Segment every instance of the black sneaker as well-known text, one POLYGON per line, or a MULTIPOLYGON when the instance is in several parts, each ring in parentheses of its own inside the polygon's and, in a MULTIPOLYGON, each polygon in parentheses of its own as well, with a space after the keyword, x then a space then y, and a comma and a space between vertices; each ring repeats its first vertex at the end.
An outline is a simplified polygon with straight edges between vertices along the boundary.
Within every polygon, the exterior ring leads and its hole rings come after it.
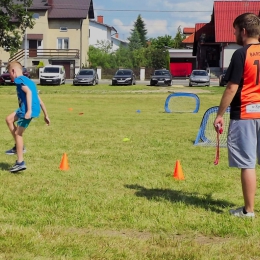
MULTIPOLYGON (((14 147, 9 150, 8 149, 5 153, 8 155, 13 155, 17 153, 16 148, 16 144, 14 147)), ((26 151, 25 147, 23 147, 23 153, 27 152, 26 151)))
POLYGON ((27 168, 24 161, 20 163, 19 164, 16 160, 16 163, 11 167, 9 171, 12 173, 14 173, 25 170, 27 168))

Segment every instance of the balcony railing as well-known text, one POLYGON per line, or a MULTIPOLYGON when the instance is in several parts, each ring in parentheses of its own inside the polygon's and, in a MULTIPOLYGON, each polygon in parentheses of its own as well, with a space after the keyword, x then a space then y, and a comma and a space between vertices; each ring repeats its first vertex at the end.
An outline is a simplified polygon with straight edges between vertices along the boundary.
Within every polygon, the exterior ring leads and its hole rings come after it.
MULTIPOLYGON (((79 59, 79 56, 80 54, 78 49, 28 49, 27 52, 27 58, 72 58, 79 59)), ((9 58, 9 62, 16 60, 18 60, 18 61, 23 58, 24 58, 25 54, 25 50, 23 49, 19 51, 16 54, 9 58)))

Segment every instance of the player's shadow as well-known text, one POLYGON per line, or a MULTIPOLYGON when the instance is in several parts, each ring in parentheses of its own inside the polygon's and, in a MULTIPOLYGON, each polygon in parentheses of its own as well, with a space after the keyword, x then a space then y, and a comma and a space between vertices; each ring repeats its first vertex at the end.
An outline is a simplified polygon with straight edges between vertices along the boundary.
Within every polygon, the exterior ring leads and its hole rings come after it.
POLYGON ((0 170, 9 170, 10 169, 10 165, 6 163, 0 163, 0 170))
POLYGON ((145 197, 149 200, 157 201, 161 201, 162 199, 167 200, 173 203, 181 202, 187 204, 202 208, 218 213, 224 213, 223 209, 229 207, 235 206, 236 205, 225 200, 218 200, 212 199, 212 194, 200 194, 196 192, 193 193, 173 190, 169 189, 149 189, 136 184, 133 185, 125 185, 126 188, 132 189, 136 190, 135 195, 138 197, 145 197))

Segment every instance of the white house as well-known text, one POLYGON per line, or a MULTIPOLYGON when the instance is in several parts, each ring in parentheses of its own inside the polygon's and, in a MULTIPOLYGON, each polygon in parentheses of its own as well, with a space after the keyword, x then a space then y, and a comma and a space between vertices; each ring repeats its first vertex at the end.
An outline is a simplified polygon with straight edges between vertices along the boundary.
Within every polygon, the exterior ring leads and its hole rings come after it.
POLYGON ((112 46, 112 51, 116 51, 122 43, 123 46, 127 46, 128 42, 124 40, 121 40, 118 36, 117 30, 112 26, 106 24, 105 25, 103 16, 97 16, 97 20, 90 20, 89 23, 89 45, 96 46, 98 42, 109 42, 112 46))

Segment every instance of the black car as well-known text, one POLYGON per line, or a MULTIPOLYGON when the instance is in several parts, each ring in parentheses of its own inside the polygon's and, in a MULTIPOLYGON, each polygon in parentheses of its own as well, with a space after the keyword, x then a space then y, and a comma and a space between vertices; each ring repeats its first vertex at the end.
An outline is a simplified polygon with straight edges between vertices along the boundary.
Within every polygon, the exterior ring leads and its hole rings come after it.
POLYGON ((227 85, 227 81, 225 81, 225 76, 227 69, 224 69, 223 72, 224 73, 219 76, 219 86, 223 86, 227 85))
POLYGON ((169 86, 172 86, 172 76, 169 70, 163 69, 159 69, 161 70, 155 70, 153 74, 151 75, 150 84, 152 86, 159 84, 165 84, 169 86))
POLYGON ((136 77, 134 73, 131 69, 119 69, 115 74, 112 79, 112 85, 135 85, 136 83, 136 77))
MULTIPOLYGON (((4 73, 0 75, 0 85, 8 84, 12 84, 15 83, 11 80, 10 75, 8 71, 4 72, 4 73)), ((29 78, 30 78, 30 72, 24 67, 22 68, 23 74, 23 75, 29 78)))
POLYGON ((73 85, 94 85, 98 84, 99 80, 98 75, 96 71, 97 70, 91 69, 81 69, 75 76, 73 80, 73 85))

